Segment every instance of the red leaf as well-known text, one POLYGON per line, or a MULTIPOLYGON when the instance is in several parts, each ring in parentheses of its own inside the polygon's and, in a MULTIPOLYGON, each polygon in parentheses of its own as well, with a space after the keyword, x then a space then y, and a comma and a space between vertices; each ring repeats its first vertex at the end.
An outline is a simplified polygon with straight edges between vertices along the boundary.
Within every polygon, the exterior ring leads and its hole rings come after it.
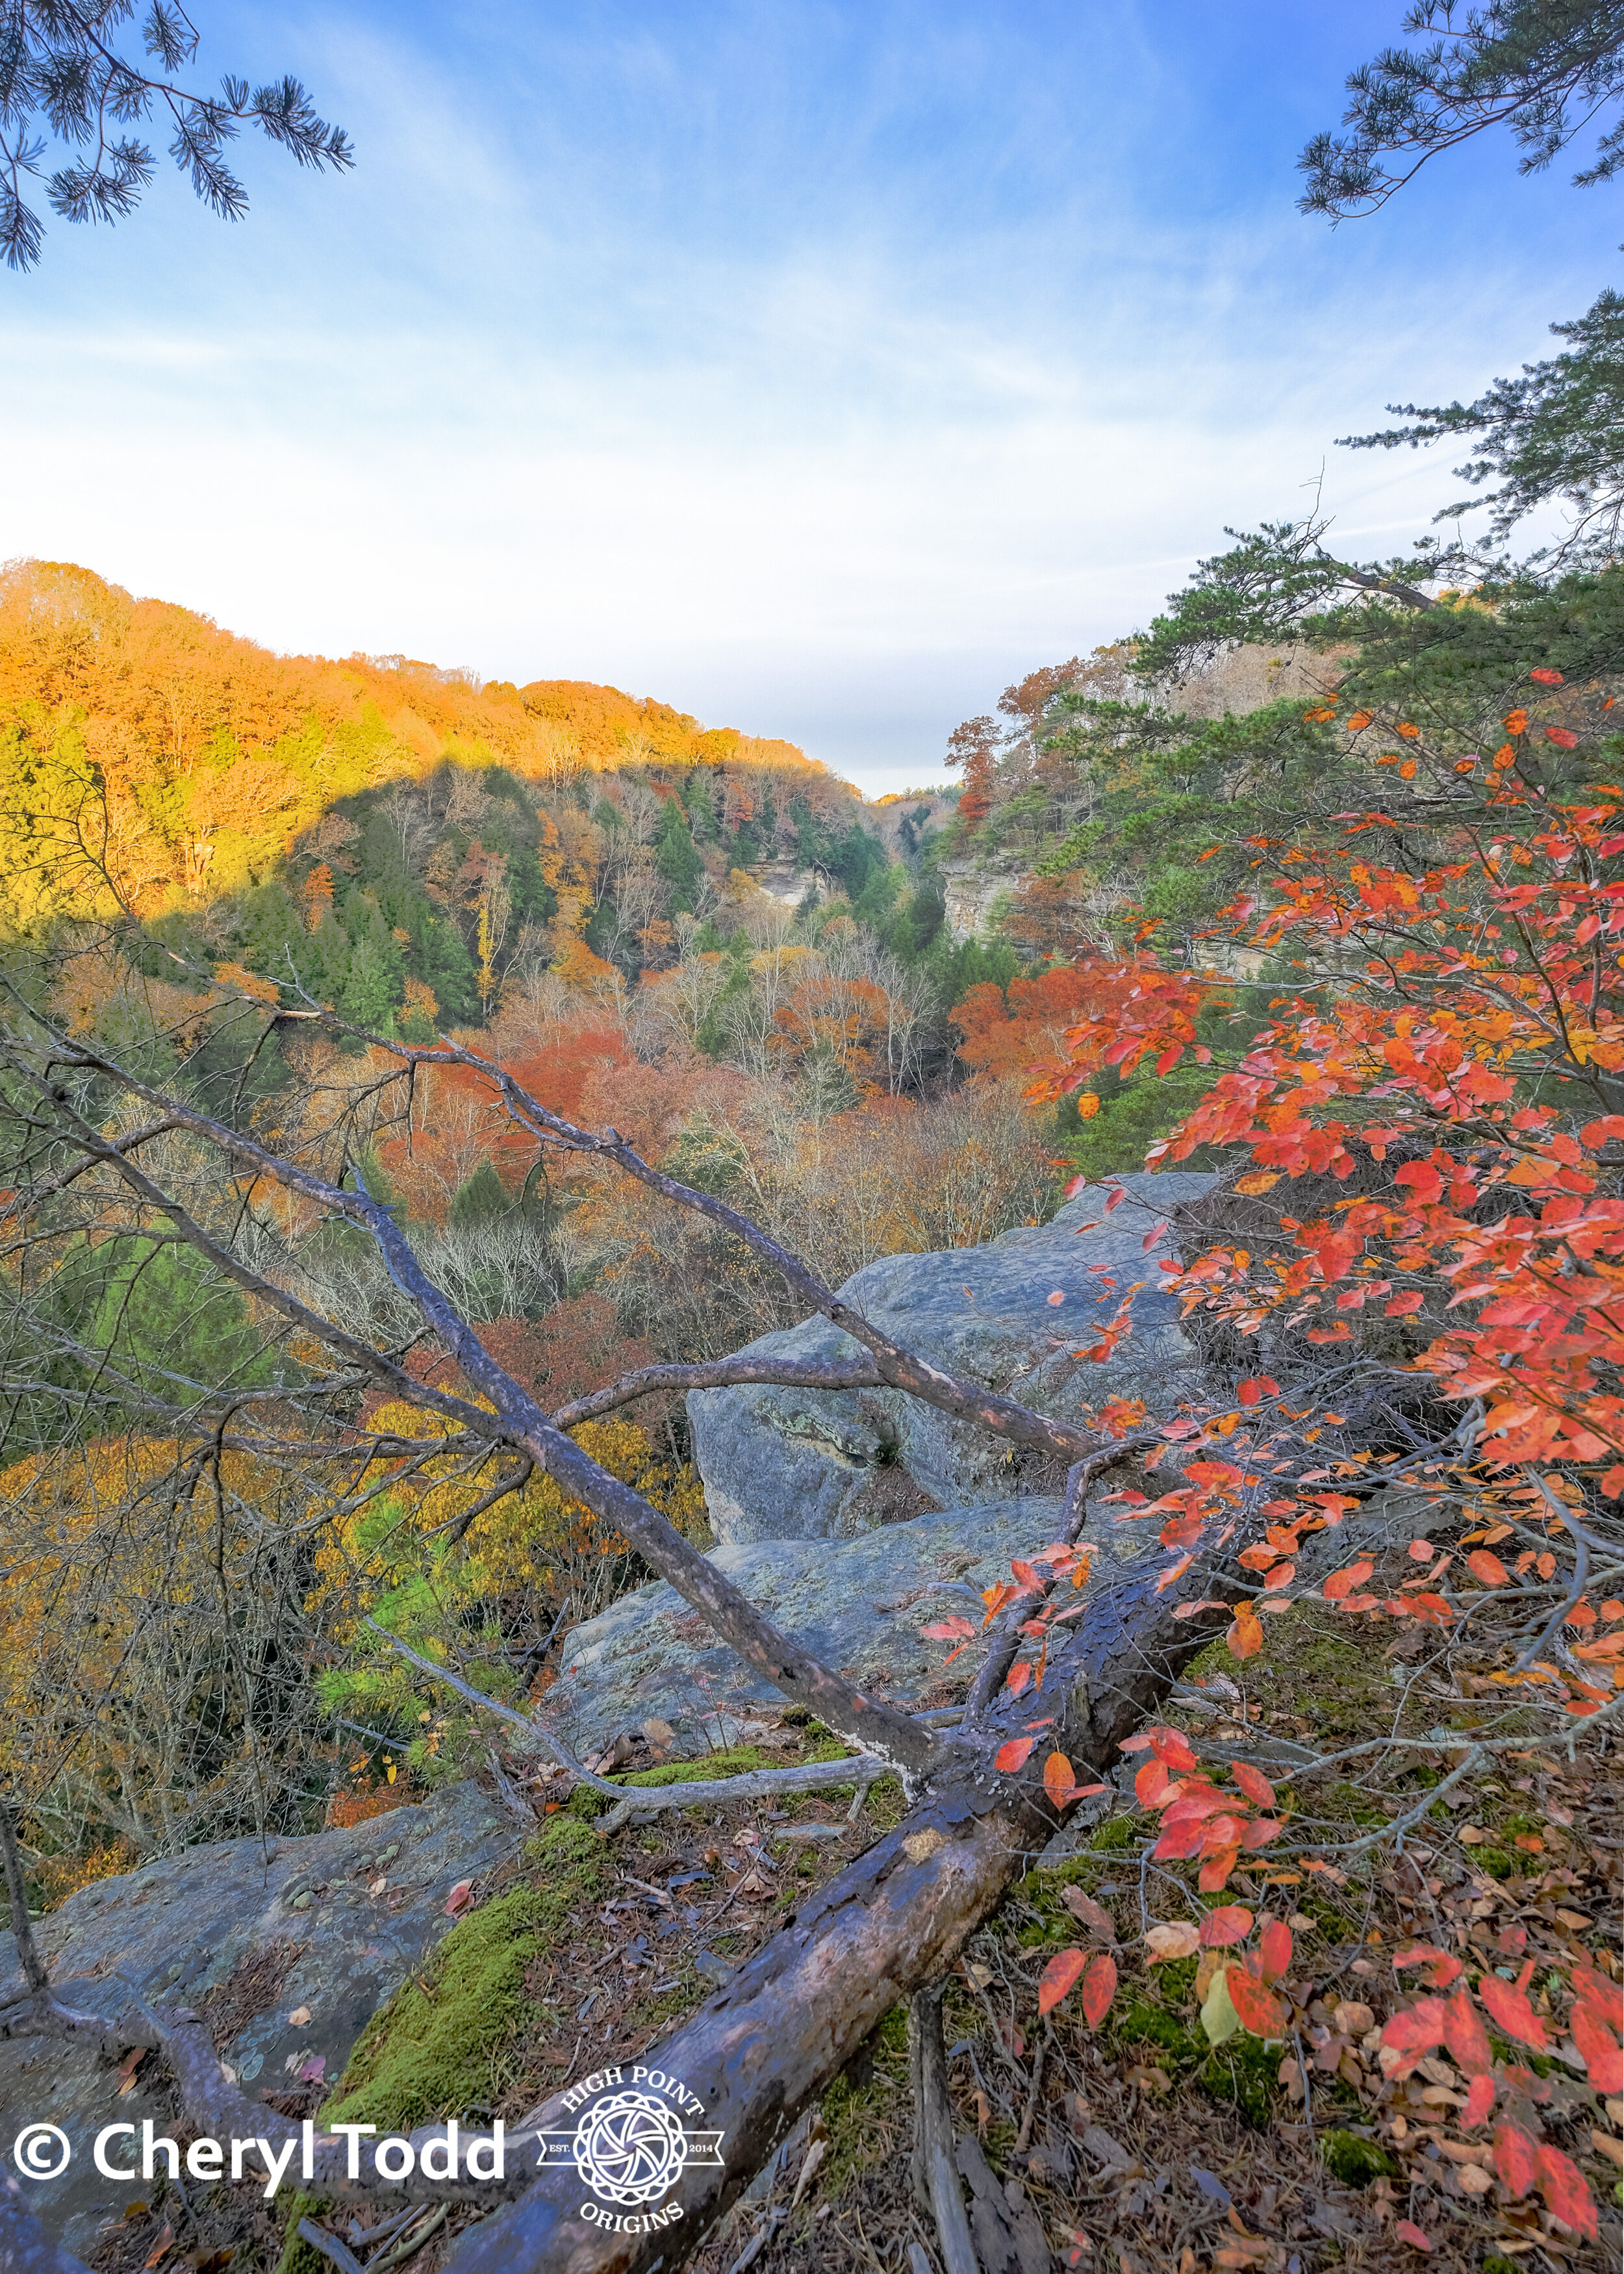
POLYGON ((1232 2004, 1244 2029, 1261 2038, 1279 2037, 1285 2031, 1286 2010, 1282 2000, 1265 1986, 1260 1978, 1244 1968, 1231 1966, 1228 1974, 1228 1985, 1232 2004))
POLYGON ((1117 1971, 1115 1961, 1107 1953, 1094 1954, 1089 1962, 1083 1984, 1082 2000, 1085 2020, 1091 2029, 1097 2029, 1113 2002, 1117 1983, 1117 1971))
POLYGON ((1549 2039, 1543 2022, 1534 2013, 1523 1988, 1507 1983, 1496 1974, 1485 1972, 1478 1982, 1478 1996, 1494 2022, 1507 2036, 1539 2052, 1548 2049, 1549 2039))
POLYGON ((1013 1695, 1019 1695, 1027 1684, 1033 1671, 1033 1666, 1031 1660, 1022 1660, 1012 1668, 1006 1679, 1005 1687, 1013 1695))
POLYGON ((1146 1807, 1154 1807, 1166 1793, 1171 1781, 1165 1764, 1154 1760, 1144 1765, 1136 1773, 1134 1786, 1136 1796, 1146 1807))
POLYGON ((1443 2043, 1446 2031, 1446 2014, 1442 1999, 1429 1997, 1417 1999, 1413 2006, 1392 2016, 1383 2028, 1381 2040, 1383 2046, 1403 2056, 1392 2072, 1395 2079, 1408 2075, 1422 2057, 1443 2043))
POLYGON ((446 1916, 455 1919, 469 1908, 472 1893, 472 1880, 464 1879, 459 1882, 450 1890, 444 1908, 446 1916))
POLYGON ((927 1638, 950 1640, 974 1636, 976 1630, 971 1622, 960 1616, 955 1615, 938 1623, 925 1626, 920 1631, 927 1638))
POLYGON ((1464 1981, 1459 1982, 1445 2002, 1445 2037, 1448 2049, 1460 2067, 1470 2075, 1486 2074, 1492 2067, 1492 2053, 1488 2039, 1464 1981))
POLYGON ((1563 683, 1563 674, 1560 671, 1547 666, 1530 669, 1530 676, 1533 681, 1543 685, 1554 686, 1563 683))
POLYGON ((1535 2143, 1520 2127, 1503 2120, 1495 2132, 1492 2157, 1497 2176, 1514 2199, 1521 2198, 1535 2184, 1538 2175, 1535 2143))
POLYGON ((1417 1943, 1403 1946, 1395 1952, 1392 1962, 1396 1971, 1417 1965, 1423 1968, 1422 1980, 1431 1988, 1443 1988, 1462 1972, 1462 1962, 1453 1954, 1431 1945, 1417 1943))
POLYGON ((1241 1846, 1249 1852, 1253 1852, 1267 1845, 1279 1836, 1285 1826, 1281 1820, 1274 1818, 1257 1818, 1247 1824, 1241 1836, 1241 1846))
POLYGON ((1109 1215, 1123 1203, 1129 1197, 1126 1186, 1117 1186, 1110 1193, 1105 1203, 1104 1212, 1109 1215))
POLYGON ((1275 1803, 1275 1794, 1273 1786, 1261 1772, 1248 1764, 1237 1762, 1232 1767, 1233 1781, 1241 1792, 1257 1806, 1272 1809, 1275 1803))
POLYGON ((1013 1773, 1023 1767, 1037 1741, 1033 1736, 1007 1741, 998 1751, 995 1757, 995 1768, 1004 1773, 1013 1773))
POLYGON ((1156 1224, 1142 1240, 1142 1251, 1147 1252, 1157 1244, 1168 1228, 1167 1220, 1162 1220, 1156 1224))
POLYGON ((1576 2048, 1583 2059, 1590 2082, 1598 2092, 1613 2096, 1624 2092, 1624 2052, 1594 2006, 1583 1999, 1575 2004, 1569 2016, 1569 2024, 1576 2048))
POLYGON ((1472 2128, 1485 2122, 1492 2106, 1495 2092, 1495 2083, 1492 2075, 1479 2074, 1472 2077, 1465 2105, 1461 2112, 1460 2121, 1463 2128, 1472 2128))
POLYGON ((1181 1773, 1195 1771, 1199 1766, 1199 1757, 1181 1733, 1169 1728, 1159 1727, 1149 1731, 1150 1749, 1154 1758, 1163 1763, 1171 1770, 1181 1773))
POLYGON ((1196 1854, 1204 1844, 1206 1827, 1200 1821, 1192 1821, 1175 1826, 1163 1832, 1152 1852, 1156 1860, 1185 1858, 1196 1854))
POLYGON ((1229 1946, 1242 1941, 1251 1931, 1254 1916, 1251 1909, 1240 1905, 1229 1905, 1212 1910, 1201 1925, 1199 1940, 1200 1948, 1207 1948, 1229 1946))
POLYGON ((1353 1564, 1330 1575, 1323 1584, 1322 1593, 1327 1600, 1340 1600, 1372 1575, 1374 1565, 1370 1560, 1361 1560, 1353 1564))
POLYGON ((1237 1846, 1231 1845, 1214 1849, 1209 1841, 1202 1848, 1203 1861, 1197 1878, 1197 1888, 1203 1895, 1222 1891, 1239 1857, 1237 1846))
POLYGON ((1289 1968, 1293 1949, 1293 1941, 1290 1929, 1282 1920, 1272 1919, 1265 1926, 1259 1938, 1259 1954, 1263 1980, 1268 1984, 1282 1978, 1289 1968))
POLYGON ((1539 2187, 1550 2213, 1565 2225, 1593 2240, 1598 2240, 1598 2229, 1596 2207, 1586 2181, 1575 2165, 1561 2151, 1544 2142, 1537 2150, 1539 2187))
POLYGON ((1405 2219, 1396 2223, 1394 2230, 1395 2237, 1421 2250, 1430 2252, 1433 2247, 1432 2242, 1422 2230, 1411 2221, 1405 2219))
POLYGON ((1485 1585, 1498 1586, 1507 1583, 1509 1574, 1500 1558, 1483 1549, 1476 1549, 1466 1557, 1468 1567, 1485 1585))
POLYGON ((1084 1971, 1088 1961, 1088 1954, 1079 1947, 1073 1946, 1058 1953, 1045 1967, 1039 1984, 1039 2013, 1045 2015, 1067 1995, 1084 1971))

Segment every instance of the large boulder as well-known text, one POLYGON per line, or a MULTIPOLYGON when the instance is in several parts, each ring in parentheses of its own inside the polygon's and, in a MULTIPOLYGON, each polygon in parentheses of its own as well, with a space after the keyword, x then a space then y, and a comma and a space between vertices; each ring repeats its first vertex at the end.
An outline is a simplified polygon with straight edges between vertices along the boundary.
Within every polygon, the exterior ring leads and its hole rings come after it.
MULTIPOLYGON (((1147 1253, 1146 1237, 1173 1207, 1201 1199, 1217 1180, 1208 1174, 1176 1172, 1121 1177, 1129 1198, 1107 1214, 1108 1189, 1089 1186, 1045 1225, 1017 1229, 981 1247, 883 1258, 857 1273, 839 1290, 843 1299, 908 1348, 1056 1417, 1073 1418, 1105 1396, 1132 1394, 1163 1412, 1192 1393, 1196 1352, 1179 1325, 1176 1302, 1159 1290, 1158 1260, 1173 1253, 1166 1239, 1147 1253), (1077 1358, 1138 1281, 1131 1334, 1105 1366, 1077 1358)), ((752 1385, 688 1394, 688 1410, 710 1522, 718 1540, 729 1547, 776 1539, 845 1539, 924 1511, 952 1510, 1053 1486, 1002 1440, 892 1389, 831 1392, 752 1385)), ((749 1344, 748 1353, 834 1359, 861 1356, 860 1345, 821 1316, 749 1344)))
MULTIPOLYGON (((823 1661, 879 1696, 915 1703, 941 1669, 951 1645, 922 1636, 921 1628, 959 1612, 981 1625, 982 1589, 1008 1577, 1011 1557, 1030 1555, 1055 1540, 1062 1503, 1056 1496, 998 1500, 915 1518, 828 1546, 782 1540, 717 1547, 711 1559, 760 1608, 823 1661)), ((621 1598, 571 1635, 564 1672, 547 1695, 545 1717, 581 1751, 591 1751, 653 1720, 669 1725, 679 1753, 738 1738, 756 1706, 782 1703, 781 1695, 754 1675, 668 1585, 659 1582, 621 1598)), ((1147 1551, 1141 1527, 1090 1527, 1096 1544, 1096 1579, 1107 1577, 1101 1562, 1124 1562, 1147 1551)), ((954 1678, 974 1668, 978 1645, 957 1661, 954 1678)))
MULTIPOLYGON (((365 2023, 450 1927, 446 1899, 456 1881, 485 1873, 524 1835, 472 1781, 350 1827, 263 1843, 250 1838, 193 1848, 81 1889, 36 1926, 36 1938, 56 1992, 68 2005, 112 2016, 129 2006, 132 1988, 148 1999, 183 2000, 202 2014, 223 2057, 252 2097, 285 2096, 339 2074, 365 2023)), ((0 2140, 7 2146, 26 2124, 52 2122, 68 2134, 72 2160, 56 2180, 20 2182, 31 2210, 81 2258, 91 2259, 103 2222, 120 2218, 136 2189, 101 2177, 92 2161, 92 2142, 102 2125, 153 2119, 162 2134, 168 2101, 139 2083, 123 2090, 115 2063, 82 2046, 40 2037, 0 2041, 0 2140)), ((11 1931, 0 1933, 0 2007, 26 1993, 11 1931)))

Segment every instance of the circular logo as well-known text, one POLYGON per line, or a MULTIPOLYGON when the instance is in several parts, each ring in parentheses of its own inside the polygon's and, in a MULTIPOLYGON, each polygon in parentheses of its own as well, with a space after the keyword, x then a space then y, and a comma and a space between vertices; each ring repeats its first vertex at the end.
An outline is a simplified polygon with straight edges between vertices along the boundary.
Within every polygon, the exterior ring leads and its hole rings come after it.
POLYGON ((680 2115, 652 2094, 630 2090, 601 2098, 583 2113, 573 2142, 577 2173, 603 2200, 620 2204, 654 2202, 663 2197, 684 2170, 688 2143, 680 2115))
POLYGON ((16 2169, 26 2178, 49 2180, 59 2175, 68 2166, 71 2152, 70 2139, 64 2130, 53 2124, 42 2122, 26 2127, 15 2137, 11 2154, 16 2169))

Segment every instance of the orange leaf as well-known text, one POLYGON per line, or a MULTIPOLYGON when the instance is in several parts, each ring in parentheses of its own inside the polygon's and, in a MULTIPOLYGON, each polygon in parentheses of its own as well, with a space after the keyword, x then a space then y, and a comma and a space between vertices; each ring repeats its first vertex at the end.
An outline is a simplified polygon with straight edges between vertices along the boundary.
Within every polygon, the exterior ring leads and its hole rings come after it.
POLYGON ((1411 722, 1402 721, 1397 724, 1395 731, 1401 737, 1412 740, 1419 738, 1420 729, 1411 722))
POLYGON ((1498 1586, 1507 1583, 1509 1573, 1498 1557, 1484 1549, 1477 1549, 1466 1558, 1468 1567, 1477 1578, 1488 1586, 1498 1586))
POLYGON ((1024 1766, 1036 1743, 1033 1736, 1010 1740, 1001 1746, 995 1757, 995 1767, 1001 1772, 1012 1773, 1024 1766))
POLYGON ((1417 770, 1417 762, 1412 758, 1405 758, 1398 769, 1401 779, 1407 780, 1414 779, 1417 770))
POLYGON ((1326 1600, 1334 1601, 1342 1600, 1372 1576, 1374 1567, 1373 1562, 1368 1560, 1360 1560, 1354 1564, 1332 1574, 1323 1582, 1322 1593, 1326 1600))
POLYGON ((1245 1196, 1256 1196, 1267 1192, 1277 1182, 1281 1180, 1281 1171, 1252 1171, 1237 1179, 1235 1189, 1245 1196))
POLYGON ((1525 709, 1517 708, 1505 715, 1503 722, 1508 733, 1514 735, 1525 732, 1528 721, 1528 714, 1525 709))
POLYGON ((1044 1765, 1043 1780, 1046 1794, 1055 1806, 1064 1807, 1076 1782, 1071 1763, 1064 1754, 1055 1751, 1049 1754, 1044 1765))
POLYGON ((1259 1770, 1248 1764, 1238 1762, 1233 1765, 1231 1772, 1235 1784, 1255 1805, 1271 1810, 1275 1804, 1274 1788, 1259 1770))
POLYGON ((1237 1607, 1234 1621, 1227 1632, 1225 1639, 1232 1656, 1243 1660, 1256 1653, 1263 1647, 1264 1637, 1261 1623, 1250 1604, 1244 1603, 1237 1607))

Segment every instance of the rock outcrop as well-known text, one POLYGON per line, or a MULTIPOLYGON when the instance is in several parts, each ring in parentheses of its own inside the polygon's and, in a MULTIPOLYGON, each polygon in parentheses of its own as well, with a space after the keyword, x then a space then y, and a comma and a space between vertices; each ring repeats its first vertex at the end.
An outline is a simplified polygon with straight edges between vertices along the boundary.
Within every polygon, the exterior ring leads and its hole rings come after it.
MULTIPOLYGON (((56 1992, 70 2006, 112 2015, 129 2006, 132 1988, 147 1999, 183 1999, 203 2014, 223 2058, 253 2097, 298 2092, 302 2085, 337 2077, 366 2021, 452 1924, 444 1907, 454 1884, 485 1873, 524 1835, 471 1781, 351 1827, 269 1842, 244 1839, 195 1848, 81 1889, 35 1928, 56 1992)), ((26 2123, 56 2123, 69 2135, 72 2161, 57 2180, 22 2182, 30 2206, 79 2257, 91 2257, 102 2224, 142 2191, 99 2176, 91 2159, 94 2138, 103 2125, 154 2120, 161 2134, 168 2103, 139 2082, 124 2091, 115 2063, 86 2048, 44 2037, 0 2042, 0 2137, 7 2145, 26 2123)), ((10 1931, 0 1934, 0 2007, 26 1993, 10 1931)))
MULTIPOLYGON (((1050 1413, 1073 1419, 1084 1405, 1117 1393, 1142 1397, 1154 1412, 1168 1412, 1192 1392, 1196 1352, 1179 1326, 1176 1303, 1159 1291, 1158 1261, 1173 1251, 1165 1240, 1146 1252, 1147 1236, 1174 1206, 1202 1197, 1216 1179, 1190 1172, 1122 1177, 1129 1199, 1107 1214, 1108 1189, 1089 1186, 1045 1225, 1018 1229, 981 1247, 883 1258, 852 1276, 840 1295, 908 1347, 1050 1413), (1132 1332, 1108 1365, 1079 1359, 1135 1282, 1146 1283, 1133 1303, 1132 1332)), ((769 1540, 850 1538, 882 1524, 1056 1486, 1011 1457, 1009 1445, 895 1390, 828 1392, 754 1386, 689 1394, 687 1408, 713 1531, 726 1547, 769 1540)), ((818 1317, 749 1344, 748 1350, 803 1359, 853 1359, 860 1346, 826 1321, 818 1317)))
MULTIPOLYGON (((938 1675, 951 1645, 922 1637, 921 1628, 961 1613, 979 1628, 984 1610, 980 1591, 1008 1577, 1011 1560, 1041 1548, 1055 1538, 1062 1505, 1057 1496, 1035 1496, 992 1502, 916 1518, 836 1544, 782 1540, 717 1548, 712 1558, 774 1621, 828 1663, 879 1695, 915 1702, 938 1675)), ((563 1673, 545 1700, 545 1717, 580 1750, 590 1749, 654 1719, 668 1724, 682 1755, 738 1738, 754 1707, 782 1700, 726 1647, 667 1584, 661 1583, 627 1595, 575 1631, 563 1673)), ((1101 1561, 1125 1562, 1146 1551, 1139 1529, 1107 1525, 1097 1534, 1096 1578, 1101 1561)), ((953 1678, 968 1675, 979 1661, 979 1643, 958 1660, 953 1678)))

